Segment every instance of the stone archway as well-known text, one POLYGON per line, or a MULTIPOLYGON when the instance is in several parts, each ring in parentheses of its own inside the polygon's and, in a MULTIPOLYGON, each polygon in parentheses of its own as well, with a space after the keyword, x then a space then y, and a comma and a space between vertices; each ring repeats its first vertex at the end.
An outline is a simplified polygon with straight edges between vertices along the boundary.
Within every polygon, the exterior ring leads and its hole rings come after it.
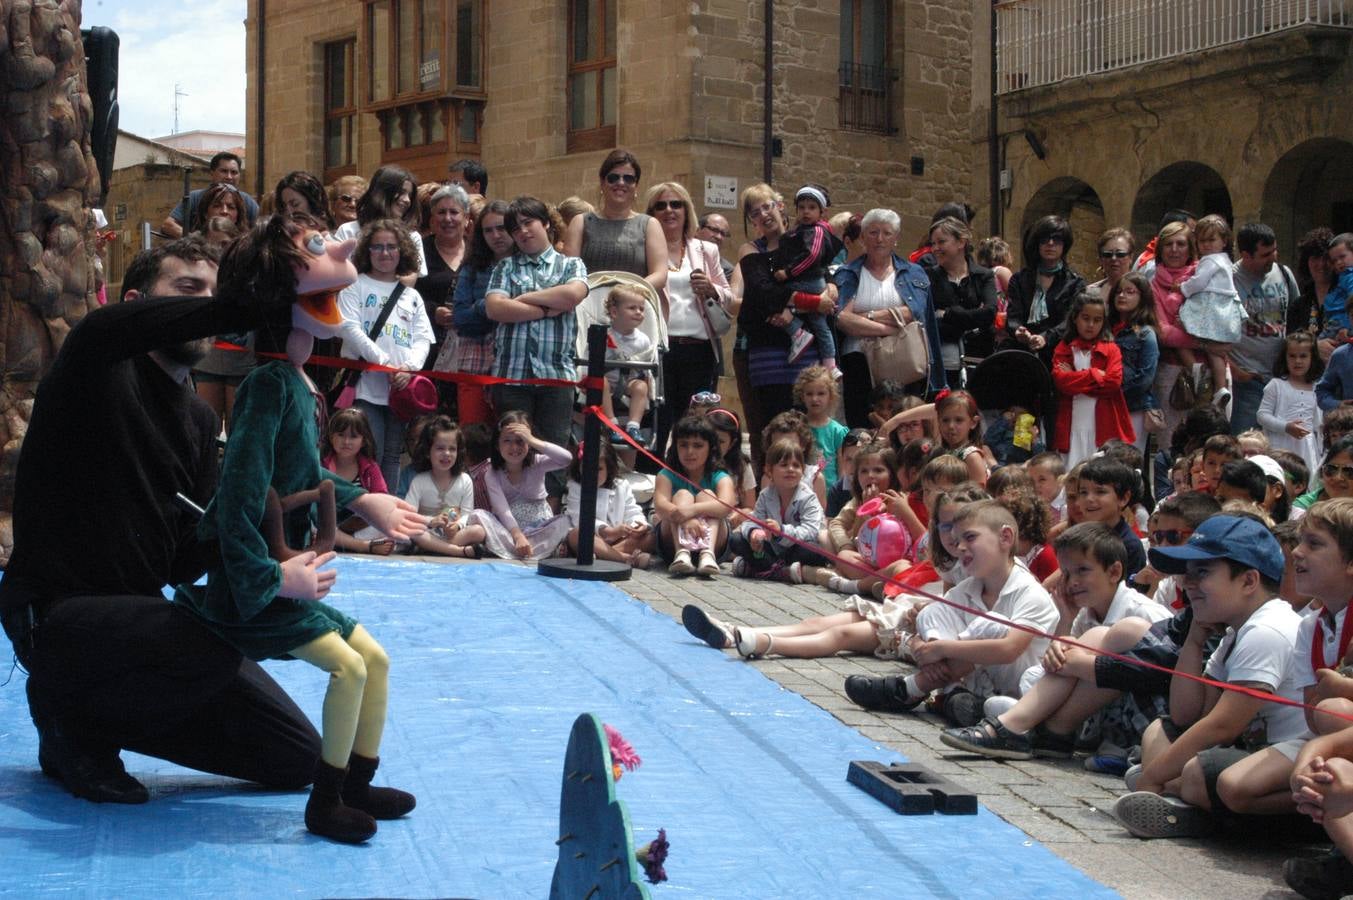
POLYGON ((1096 270, 1097 263, 1095 249, 1097 239, 1106 227, 1103 203, 1095 189, 1075 176, 1061 176, 1042 185, 1033 195, 1025 206, 1022 217, 1019 244, 1012 246, 1017 266, 1023 265, 1021 250, 1025 236, 1037 220, 1048 215, 1056 215, 1066 219, 1071 224, 1074 240, 1068 261, 1072 268, 1089 278, 1096 270))
POLYGON ((1181 161, 1167 165, 1145 182, 1139 189, 1132 208, 1132 229, 1141 247, 1158 232, 1161 218, 1168 210, 1179 208, 1186 209, 1198 217, 1209 214, 1220 214, 1229 222, 1234 221, 1231 194, 1223 178, 1216 170, 1205 164, 1194 161, 1181 161))
POLYGON ((1282 259, 1294 260, 1297 241, 1312 227, 1325 226, 1337 233, 1353 230, 1353 143, 1335 138, 1315 138, 1300 143, 1284 154, 1273 167, 1264 186, 1261 220, 1275 230, 1282 259))

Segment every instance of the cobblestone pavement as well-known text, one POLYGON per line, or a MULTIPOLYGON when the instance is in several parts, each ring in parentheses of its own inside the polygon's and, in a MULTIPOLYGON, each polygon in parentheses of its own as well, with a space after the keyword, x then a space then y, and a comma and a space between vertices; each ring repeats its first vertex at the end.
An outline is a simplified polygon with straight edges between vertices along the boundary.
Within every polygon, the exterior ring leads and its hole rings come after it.
MULTIPOLYGON (((1122 789, 1121 779, 1086 772, 1080 760, 1013 762, 990 761, 956 751, 939 743, 941 720, 935 716, 878 714, 863 710, 847 699, 842 686, 848 674, 886 674, 897 670, 897 664, 857 655, 813 660, 768 659, 748 662, 786 689, 798 693, 858 732, 976 793, 986 807, 1098 881, 1131 898, 1295 898, 1282 881, 1281 864, 1286 857, 1315 852, 1315 845, 1298 841, 1275 846, 1260 824, 1253 835, 1202 840, 1144 841, 1131 837, 1108 813, 1122 789)), ((821 588, 733 578, 726 574, 712 581, 670 578, 665 572, 635 572, 633 579, 615 586, 679 621, 682 605, 697 603, 714 615, 742 625, 784 624, 837 610, 836 597, 821 588)))

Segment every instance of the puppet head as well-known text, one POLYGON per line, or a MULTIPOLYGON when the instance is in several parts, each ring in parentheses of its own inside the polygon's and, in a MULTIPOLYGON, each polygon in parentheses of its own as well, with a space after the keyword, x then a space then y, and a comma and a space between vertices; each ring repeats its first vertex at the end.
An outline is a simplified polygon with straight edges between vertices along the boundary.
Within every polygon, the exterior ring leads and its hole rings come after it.
POLYGON ((292 362, 300 364, 309 358, 315 336, 326 337, 336 335, 341 324, 335 293, 356 280, 356 270, 348 260, 356 242, 328 240, 308 217, 274 216, 256 226, 226 249, 218 275, 218 296, 224 300, 245 305, 257 304, 270 310, 266 324, 259 331, 261 349, 285 349, 292 362))
POLYGON ((356 244, 354 240, 338 241, 329 238, 316 229, 308 228, 291 236, 301 255, 293 259, 292 265, 296 275, 297 302, 292 308, 292 326, 320 338, 334 337, 339 334, 343 320, 337 304, 337 292, 356 280, 356 271, 349 259, 356 244))

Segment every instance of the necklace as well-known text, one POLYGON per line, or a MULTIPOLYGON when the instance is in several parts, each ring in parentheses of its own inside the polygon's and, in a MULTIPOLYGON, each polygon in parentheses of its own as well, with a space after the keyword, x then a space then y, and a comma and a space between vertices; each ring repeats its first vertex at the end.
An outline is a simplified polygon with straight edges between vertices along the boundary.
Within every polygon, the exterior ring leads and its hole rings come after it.
POLYGON ((667 263, 668 268, 670 272, 678 272, 681 270, 685 260, 685 251, 686 247, 684 239, 678 244, 668 243, 668 249, 669 253, 667 263), (673 258, 677 259, 677 264, 673 264, 673 258))

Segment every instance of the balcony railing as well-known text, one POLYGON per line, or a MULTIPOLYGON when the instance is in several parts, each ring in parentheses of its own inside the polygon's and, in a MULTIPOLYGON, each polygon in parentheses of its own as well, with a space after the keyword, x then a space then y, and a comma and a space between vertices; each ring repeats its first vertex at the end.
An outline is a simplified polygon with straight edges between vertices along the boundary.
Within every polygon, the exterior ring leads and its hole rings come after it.
POLYGON ((1188 54, 1303 26, 1353 27, 1353 0, 1007 0, 996 3, 998 90, 1001 94, 1188 54))
POLYGON ((894 68, 857 64, 843 63, 839 69, 839 122, 842 129, 890 134, 894 133, 892 110, 893 106, 893 86, 899 74, 894 68))

